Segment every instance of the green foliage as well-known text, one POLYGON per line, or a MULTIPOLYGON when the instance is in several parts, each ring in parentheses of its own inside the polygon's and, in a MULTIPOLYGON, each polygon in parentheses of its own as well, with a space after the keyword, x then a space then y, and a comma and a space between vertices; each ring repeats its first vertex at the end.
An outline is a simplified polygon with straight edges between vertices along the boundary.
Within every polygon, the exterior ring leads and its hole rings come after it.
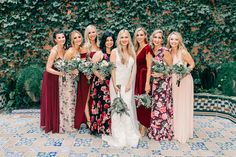
POLYGON ((36 65, 31 65, 33 66, 29 66, 21 70, 18 75, 17 78, 15 89, 14 91, 10 92, 9 96, 9 100, 8 103, 5 108, 7 110, 11 110, 15 108, 27 108, 39 106, 41 81, 42 79, 43 68, 40 67, 36 65))
POLYGON ((199 52, 203 52, 207 54, 201 62, 207 62, 203 66, 197 63, 196 69, 200 69, 194 75, 194 79, 197 89, 203 89, 201 78, 201 74, 206 67, 214 64, 216 68, 222 63, 230 60, 235 62, 236 56, 235 44, 236 18, 236 2, 225 0, 218 1, 192 0, 179 0, 175 1, 171 0, 163 0, 159 1, 155 0, 138 0, 134 1, 124 0, 65 0, 61 1, 47 0, 2 0, 0 10, 0 24, 1 28, 0 35, 0 79, 6 83, 8 87, 8 93, 14 90, 17 78, 15 74, 22 68, 33 64, 37 64, 41 66, 45 66, 46 59, 49 53, 48 50, 52 44, 52 32, 57 28, 62 28, 67 33, 75 29, 79 29, 82 33, 88 24, 95 24, 101 33, 105 30, 109 30, 116 34, 122 29, 126 28, 133 34, 135 29, 140 26, 145 27, 149 34, 156 28, 164 30, 165 38, 172 31, 178 31, 182 33, 184 40, 189 51, 196 47, 199 48, 199 52))
POLYGON ((222 64, 219 70, 218 77, 217 76, 216 86, 221 90, 224 95, 232 96, 236 96, 236 66, 236 62, 230 62, 222 64))

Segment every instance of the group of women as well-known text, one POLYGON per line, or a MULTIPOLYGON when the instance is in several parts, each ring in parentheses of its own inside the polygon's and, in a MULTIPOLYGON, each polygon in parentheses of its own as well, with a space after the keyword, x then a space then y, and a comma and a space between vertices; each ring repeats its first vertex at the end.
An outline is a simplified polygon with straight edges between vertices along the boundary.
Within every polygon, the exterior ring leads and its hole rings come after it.
POLYGON ((194 62, 191 56, 185 47, 181 34, 177 32, 173 32, 168 36, 166 47, 163 47, 163 32, 160 30, 155 30, 150 37, 150 41, 148 44, 148 36, 146 30, 141 27, 136 29, 132 42, 130 32, 124 29, 119 32, 115 43, 115 39, 113 34, 107 31, 103 33, 101 40, 99 40, 96 27, 92 25, 86 27, 84 34, 84 44, 82 34, 78 31, 72 31, 70 34, 71 47, 66 50, 65 45, 66 38, 64 33, 60 32, 55 32, 53 37, 56 44, 51 50, 48 59, 43 77, 41 97, 41 105, 40 126, 46 133, 50 131, 54 133, 72 132, 80 128, 81 123, 86 123, 92 135, 102 135, 102 139, 111 145, 119 147, 128 146, 137 146, 140 137, 146 135, 150 138, 157 140, 171 139, 173 138, 183 143, 193 136, 193 80, 190 73, 181 79, 180 85, 175 85, 178 78, 176 74, 165 74, 152 72, 152 61, 153 59, 168 66, 175 64, 182 64, 190 69, 194 69, 194 62), (61 70, 59 70, 64 60, 90 60, 93 64, 105 60, 114 64, 115 68, 111 71, 111 76, 104 77, 97 71, 94 72, 92 77, 82 73, 75 69, 67 73, 61 70), (129 115, 110 114, 109 110, 110 106, 119 93, 127 105, 129 115), (140 95, 146 93, 152 97, 152 108, 146 108, 143 106, 136 107, 136 102, 133 95, 140 95), (79 80, 74 78, 79 77, 79 80))

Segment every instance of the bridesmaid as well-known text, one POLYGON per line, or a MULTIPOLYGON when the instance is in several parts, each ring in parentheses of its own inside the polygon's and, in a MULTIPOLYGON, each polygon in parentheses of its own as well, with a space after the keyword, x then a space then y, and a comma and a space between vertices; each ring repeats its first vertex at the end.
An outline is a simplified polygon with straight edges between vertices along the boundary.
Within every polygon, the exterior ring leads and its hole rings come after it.
MULTIPOLYGON (((105 134, 109 135, 111 132, 110 128, 111 122, 110 116, 108 112, 108 108, 110 107, 110 95, 109 88, 110 76, 105 77, 105 78, 100 75, 97 71, 94 72, 95 76, 91 86, 92 91, 91 96, 92 105, 91 116, 92 125, 91 130, 91 134, 97 135, 101 134, 105 134)), ((108 62, 110 61, 110 57, 111 51, 114 47, 114 38, 113 34, 109 32, 105 32, 102 37, 100 45, 100 49, 101 48, 103 53, 99 53, 99 55, 95 56, 93 58, 97 57, 98 62, 100 62, 104 60, 108 62)))
MULTIPOLYGON (((152 58, 154 54, 151 48, 147 43, 147 33, 145 29, 141 27, 142 28, 137 28, 134 35, 134 45, 136 53, 137 69, 135 87, 135 95, 140 95, 145 93, 147 94, 151 91, 150 84, 151 70, 152 58)), ((140 132, 143 137, 144 137, 146 128, 149 128, 150 124, 151 109, 148 109, 143 106, 140 106, 137 110, 138 121, 140 122, 140 132)))
POLYGON ((47 62, 46 66, 46 70, 43 75, 42 87, 41 96, 41 100, 40 105, 41 103, 40 112, 40 127, 45 130, 46 133, 52 131, 52 133, 58 133, 59 131, 59 80, 59 76, 63 76, 64 74, 65 73, 59 71, 55 66, 56 65, 60 65, 61 62, 63 62, 63 57, 65 52, 65 48, 64 46, 66 39, 64 33, 59 31, 55 31, 53 35, 53 38, 56 45, 50 50, 50 53, 47 62))
MULTIPOLYGON (((174 120, 173 122, 174 126, 174 138, 178 140, 179 142, 184 143, 188 141, 188 139, 193 137, 193 104, 194 100, 193 93, 194 95, 193 86, 193 79, 191 75, 192 74, 189 74, 182 79, 179 87, 176 84, 177 78, 176 74, 173 74, 172 77, 173 102, 174 120)), ((173 64, 182 64, 189 68, 191 70, 194 68, 195 64, 193 59, 187 50, 183 42, 182 35, 178 32, 173 32, 168 36, 167 47, 167 48, 171 49, 171 53, 173 60, 173 64)))
MULTIPOLYGON (((78 75, 78 71, 79 70, 75 69, 69 73, 65 73, 65 81, 63 81, 60 77, 59 81, 60 101, 60 131, 61 133, 66 132, 71 132, 75 131, 75 115, 76 103, 77 87, 77 83, 75 79, 76 75, 78 75)), ((70 61, 75 59, 80 58, 80 54, 82 41, 83 39, 81 33, 75 30, 70 33, 71 46, 67 51, 64 57, 65 61, 70 61)))
MULTIPOLYGON (((172 96, 171 79, 171 75, 164 75, 160 73, 152 73, 153 79, 154 77, 152 84, 152 100, 151 117, 151 121, 150 126, 148 130, 148 137, 159 141, 162 140, 166 139, 171 140, 173 136, 173 113, 172 96)), ((160 63, 162 63, 167 66, 170 66, 172 63, 172 57, 171 55, 166 48, 162 47, 163 41, 163 31, 161 30, 155 30, 152 34, 150 38, 150 44, 152 47, 155 55, 154 59, 160 63)))
MULTIPOLYGON (((75 128, 78 129, 80 128, 81 123, 86 122, 88 127, 90 127, 90 119, 89 106, 88 104, 89 100, 90 82, 90 78, 84 74, 80 72, 79 77, 78 87, 77 94, 76 112, 75 115, 75 128)), ((89 35, 88 28, 89 30, 88 26, 85 31, 84 38, 85 36, 85 43, 81 49, 80 47, 80 51, 79 51, 81 59, 82 60, 87 61, 85 60, 90 60, 89 54, 88 52, 91 45, 91 44, 88 38, 88 33, 89 35)), ((82 38, 82 35, 81 36, 82 38)))
MULTIPOLYGON (((100 42, 99 42, 97 34, 97 30, 95 26, 94 25, 91 25, 87 26, 84 33, 85 41, 84 47, 87 53, 87 57, 94 63, 98 62, 100 58, 99 57, 102 53, 102 52, 99 47, 100 42)), ((93 133, 93 131, 98 129, 96 122, 96 120, 94 116, 97 114, 97 111, 94 106, 91 105, 92 101, 91 103, 90 93, 88 97, 87 96, 86 108, 86 112, 89 116, 88 123, 87 121, 88 126, 90 129, 91 133, 93 133)), ((90 79, 93 80, 93 78, 90 79)))

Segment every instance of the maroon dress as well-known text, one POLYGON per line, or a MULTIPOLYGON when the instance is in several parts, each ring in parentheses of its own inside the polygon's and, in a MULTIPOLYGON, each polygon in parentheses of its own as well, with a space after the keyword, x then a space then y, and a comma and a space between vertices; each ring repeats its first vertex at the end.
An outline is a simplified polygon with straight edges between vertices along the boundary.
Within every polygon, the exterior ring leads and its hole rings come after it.
MULTIPOLYGON (((42 86, 41 90, 40 107, 40 127, 45 130, 45 133, 52 131, 52 133, 58 133, 59 131, 59 76, 57 75, 52 74, 46 71, 43 74, 42 86)), ((61 59, 57 59, 55 62, 59 61, 61 59)), ((56 69, 55 67, 52 68, 56 69)))
MULTIPOLYGON (((152 56, 154 56, 154 54, 150 46, 148 45, 146 45, 139 53, 136 58, 137 64, 136 62, 137 66, 136 80, 135 85, 135 95, 140 95, 145 93, 145 88, 146 80, 147 70, 146 55, 149 53, 151 53, 152 56)), ((138 121, 143 125, 148 128, 150 125, 151 113, 151 109, 148 109, 141 105, 137 109, 137 113, 138 121)))
MULTIPOLYGON (((89 96, 89 87, 90 89, 89 81, 86 76, 82 73, 80 73, 78 84, 77 97, 76 107, 75 112, 75 116, 74 127, 77 129, 79 129, 81 124, 86 122, 85 112, 85 108, 88 96, 89 96)), ((83 53, 82 55, 81 53, 81 59, 85 58, 87 57, 87 53, 83 53)))

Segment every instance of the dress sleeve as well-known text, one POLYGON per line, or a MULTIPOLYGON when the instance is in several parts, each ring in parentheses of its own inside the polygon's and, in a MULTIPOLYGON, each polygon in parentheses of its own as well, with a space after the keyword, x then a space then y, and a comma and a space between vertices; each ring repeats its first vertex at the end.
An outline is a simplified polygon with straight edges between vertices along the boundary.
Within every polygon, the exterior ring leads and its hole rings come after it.
POLYGON ((148 45, 147 44, 146 51, 146 56, 148 53, 152 53, 150 54, 154 57, 155 56, 153 51, 151 47, 148 45))

